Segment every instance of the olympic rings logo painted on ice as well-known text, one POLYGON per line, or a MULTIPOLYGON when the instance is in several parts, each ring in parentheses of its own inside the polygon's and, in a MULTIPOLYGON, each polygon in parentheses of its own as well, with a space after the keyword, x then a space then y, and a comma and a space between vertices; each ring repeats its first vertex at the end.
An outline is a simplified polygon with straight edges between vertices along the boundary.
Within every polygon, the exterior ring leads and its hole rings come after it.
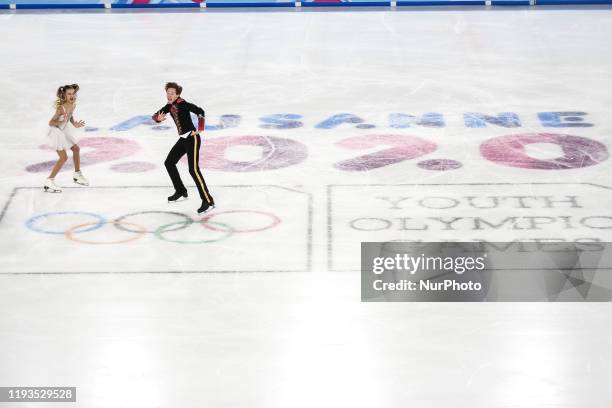
POLYGON ((148 234, 154 236, 163 241, 185 244, 202 244, 218 242, 238 233, 251 233, 264 231, 274 228, 282 222, 278 216, 268 212, 256 210, 227 210, 209 214, 198 221, 187 215, 179 212, 165 211, 143 211, 125 214, 112 220, 108 220, 100 214, 78 211, 50 212, 33 216, 25 222, 26 227, 31 230, 40 233, 58 235, 63 235, 69 240, 80 243, 94 245, 121 244, 137 240, 148 234), (225 222, 213 221, 214 218, 227 214, 236 214, 239 213, 249 214, 250 220, 255 216, 267 218, 269 222, 261 227, 240 229, 225 222), (82 234, 98 230, 106 225, 111 225, 121 232, 133 234, 125 238, 108 241, 99 241, 82 238, 82 234), (199 224, 207 230, 216 233, 213 237, 199 240, 178 239, 170 237, 170 233, 188 228, 194 224, 199 224), (92 218, 92 221, 75 224, 63 229, 56 229, 44 228, 39 225, 52 217, 75 216, 92 218), (168 215, 179 218, 179 221, 164 224, 148 229, 130 219, 139 216, 153 214, 158 215, 168 215))

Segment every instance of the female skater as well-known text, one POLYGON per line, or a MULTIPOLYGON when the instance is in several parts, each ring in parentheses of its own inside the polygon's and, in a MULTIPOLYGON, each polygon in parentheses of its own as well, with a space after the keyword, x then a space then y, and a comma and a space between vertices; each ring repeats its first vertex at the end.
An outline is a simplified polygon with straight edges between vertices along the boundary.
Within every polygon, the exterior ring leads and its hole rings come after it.
POLYGON ((48 134, 50 144, 56 150, 59 157, 46 181, 43 189, 47 192, 56 192, 61 193, 62 189, 55 184, 54 179, 55 177, 67 160, 66 148, 72 150, 75 171, 73 175, 73 181, 78 184, 88 186, 89 182, 82 174, 80 170, 80 150, 76 138, 65 129, 69 120, 75 128, 82 128, 85 124, 84 120, 76 121, 73 116, 76 105, 77 93, 79 89, 79 85, 73 84, 59 87, 56 94, 57 98, 55 104, 56 108, 56 112, 49 122, 50 128, 48 134))

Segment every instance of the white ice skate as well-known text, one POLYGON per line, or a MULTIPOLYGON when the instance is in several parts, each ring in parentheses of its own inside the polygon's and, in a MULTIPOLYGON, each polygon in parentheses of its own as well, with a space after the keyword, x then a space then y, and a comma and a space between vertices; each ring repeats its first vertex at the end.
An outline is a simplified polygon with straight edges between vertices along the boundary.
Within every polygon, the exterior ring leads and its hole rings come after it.
POLYGON ((45 192, 56 193, 61 193, 62 189, 54 183, 54 179, 50 178, 47 178, 47 179, 44 186, 44 190, 45 192))
POLYGON ((73 181, 77 184, 85 186, 89 186, 89 181, 82 175, 81 171, 77 171, 79 172, 75 172, 73 176, 73 181))

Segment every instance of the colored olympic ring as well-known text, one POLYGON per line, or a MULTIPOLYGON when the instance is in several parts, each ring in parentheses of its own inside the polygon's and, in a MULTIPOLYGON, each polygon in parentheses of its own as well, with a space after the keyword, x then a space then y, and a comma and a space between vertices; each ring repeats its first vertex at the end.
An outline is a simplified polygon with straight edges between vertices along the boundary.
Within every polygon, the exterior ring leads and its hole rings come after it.
POLYGON ((216 231, 222 231, 214 227, 210 226, 210 224, 216 224, 209 220, 214 217, 222 214, 233 213, 253 213, 262 214, 268 216, 273 219, 270 225, 261 228, 253 229, 246 229, 242 230, 234 229, 234 231, 238 233, 257 232, 265 230, 270 229, 279 224, 282 220, 277 216, 268 212, 253 210, 230 210, 226 211, 216 212, 202 218, 201 223, 205 228, 216 231))
MULTIPOLYGON (((170 230, 165 230, 164 232, 174 231, 186 228, 193 223, 193 219, 187 215, 178 212, 162 211, 143 211, 141 212, 137 212, 124 215, 115 219, 116 223, 113 224, 119 229, 128 232, 140 232, 127 228, 122 225, 124 219, 128 217, 143 214, 171 214, 181 217, 185 220, 181 222, 176 222, 171 225, 177 225, 179 226, 170 230)), ((145 231, 148 233, 152 233, 157 234, 157 232, 161 227, 155 230, 151 231, 145 231)))
POLYGON ((73 211, 67 211, 63 212, 54 212, 46 213, 36 216, 32 217, 26 222, 26 226, 30 229, 34 231, 42 233, 62 235, 65 234, 65 231, 57 231, 40 229, 34 225, 39 219, 46 218, 53 215, 58 215, 73 214, 90 216, 96 218, 98 221, 95 223, 90 223, 87 225, 92 225, 91 227, 78 231, 74 231, 74 233, 80 233, 89 232, 97 229, 102 227, 106 222, 105 218, 100 215, 92 213, 87 212, 73 211))
POLYGON ((25 222, 26 227, 33 231, 41 233, 62 235, 75 242, 95 245, 114 244, 126 243, 140 238, 147 233, 153 234, 159 239, 164 241, 187 244, 200 244, 216 242, 227 238, 236 233, 246 233, 262 231, 272 228, 282 222, 279 217, 271 213, 254 210, 228 210, 207 215, 200 220, 201 225, 210 230, 224 233, 218 238, 191 241, 187 240, 175 240, 167 237, 168 233, 181 230, 187 228, 194 223, 194 218, 180 212, 162 211, 146 211, 130 213, 119 217, 111 221, 107 221, 102 215, 86 212, 77 211, 51 212, 33 216, 25 222), (261 214, 271 218, 271 223, 260 228, 244 229, 239 230, 225 223, 210 220, 217 215, 233 213, 261 214), (39 220, 58 215, 82 215, 93 217, 95 221, 75 225, 63 231, 44 229, 36 226, 39 220), (91 241, 76 237, 75 235, 96 230, 107 224, 113 224, 118 230, 131 233, 135 235, 126 239, 111 241, 91 241), (168 214, 182 218, 184 220, 163 225, 150 231, 141 225, 124 221, 129 217, 136 216, 140 214, 168 214))
MULTIPOLYGON (((226 224, 215 222, 211 222, 211 223, 222 226, 226 228, 224 235, 219 238, 214 239, 193 241, 179 240, 175 240, 164 237, 164 232, 176 231, 176 228, 172 229, 167 228, 177 224, 181 224, 181 222, 176 222, 164 225, 163 225, 155 231, 155 235, 160 239, 165 241, 186 244, 198 244, 216 242, 227 238, 232 235, 235 231, 232 227, 226 224)), ((222 230, 216 230, 219 231, 224 231, 222 230)))
MULTIPOLYGON (((129 242, 137 239, 142 237, 147 232, 145 228, 136 224, 130 223, 124 223, 142 229, 134 236, 126 239, 113 241, 91 241, 78 238, 74 237, 73 233, 76 229, 94 224, 96 223, 86 223, 84 224, 76 225, 66 230, 64 234, 70 240, 82 243, 97 245, 115 244, 119 244, 129 242)), ((104 222, 106 223, 111 223, 115 224, 119 222, 115 220, 110 222, 104 222)))

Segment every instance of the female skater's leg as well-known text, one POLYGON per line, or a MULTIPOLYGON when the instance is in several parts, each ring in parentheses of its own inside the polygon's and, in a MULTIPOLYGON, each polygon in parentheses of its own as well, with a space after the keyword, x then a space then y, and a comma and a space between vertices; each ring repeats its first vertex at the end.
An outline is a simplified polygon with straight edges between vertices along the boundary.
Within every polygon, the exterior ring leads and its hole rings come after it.
POLYGON ((45 183, 44 188, 45 191, 56 192, 62 192, 61 188, 57 186, 54 182, 55 177, 66 162, 67 160, 67 155, 65 150, 58 150, 57 153, 59 157, 45 183))
POLYGON ((73 181, 78 184, 88 186, 89 184, 88 180, 83 176, 80 170, 80 147, 76 144, 71 147, 73 154, 73 160, 74 164, 75 172, 73 176, 73 181))

